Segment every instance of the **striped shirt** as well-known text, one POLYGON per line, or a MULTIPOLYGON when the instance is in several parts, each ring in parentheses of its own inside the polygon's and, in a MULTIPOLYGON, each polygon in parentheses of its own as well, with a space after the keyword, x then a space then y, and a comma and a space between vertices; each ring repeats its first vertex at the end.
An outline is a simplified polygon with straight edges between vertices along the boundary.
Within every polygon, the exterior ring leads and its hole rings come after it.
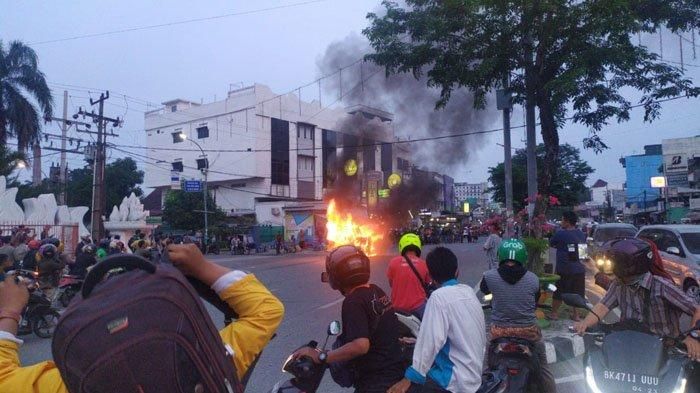
POLYGON ((679 320, 682 313, 693 316, 697 306, 694 300, 688 296, 679 288, 673 282, 647 272, 638 285, 625 285, 617 279, 613 280, 605 296, 601 301, 609 310, 619 306, 621 313, 621 320, 630 320, 645 321, 645 299, 647 295, 650 308, 648 312, 648 327, 652 333, 660 336, 671 337, 678 337, 680 333, 679 320))

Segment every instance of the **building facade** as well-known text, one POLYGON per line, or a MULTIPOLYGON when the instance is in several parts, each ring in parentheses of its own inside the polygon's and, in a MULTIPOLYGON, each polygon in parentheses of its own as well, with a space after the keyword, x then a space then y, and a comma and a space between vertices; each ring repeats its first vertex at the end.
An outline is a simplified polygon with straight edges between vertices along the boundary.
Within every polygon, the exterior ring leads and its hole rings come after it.
POLYGON ((360 105, 344 109, 322 107, 318 101, 306 102, 291 94, 277 95, 264 85, 257 84, 245 88, 230 91, 226 99, 206 104, 199 104, 180 99, 163 102, 163 107, 145 114, 146 140, 150 162, 145 175, 145 186, 156 189, 168 189, 171 184, 171 171, 177 171, 182 179, 203 179, 202 169, 208 165, 208 186, 216 204, 230 215, 255 212, 260 217, 284 217, 278 209, 285 204, 320 201, 335 184, 338 167, 352 159, 359 179, 369 172, 382 172, 382 183, 392 173, 403 174, 411 168, 408 149, 387 142, 395 141, 391 113, 360 105), (270 210, 271 214, 255 211, 258 205, 270 210), (198 143, 204 151, 204 155, 192 142, 198 143), (179 138, 179 133, 184 133, 188 139, 179 138))
POLYGON ((483 182, 481 183, 454 183, 454 205, 461 207, 465 201, 473 201, 480 206, 484 207, 488 205, 491 198, 488 192, 489 187, 487 182, 483 182))
POLYGON ((661 145, 646 145, 644 154, 627 156, 620 160, 626 172, 626 206, 632 208, 632 212, 638 212, 653 211, 657 210, 657 202, 660 197, 660 190, 651 186, 651 178, 662 174, 663 157, 661 153, 661 145))

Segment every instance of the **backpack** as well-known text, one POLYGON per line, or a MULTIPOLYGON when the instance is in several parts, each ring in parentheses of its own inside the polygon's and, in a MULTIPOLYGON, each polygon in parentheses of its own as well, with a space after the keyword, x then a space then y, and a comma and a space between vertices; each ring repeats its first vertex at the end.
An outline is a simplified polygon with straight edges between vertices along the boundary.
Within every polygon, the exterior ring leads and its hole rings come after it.
POLYGON ((155 265, 140 257, 122 254, 105 258, 87 274, 81 293, 70 304, 57 324, 52 345, 53 358, 69 391, 73 393, 133 392, 242 393, 243 388, 237 377, 230 347, 224 345, 200 298, 184 276, 174 266, 163 264, 155 265))

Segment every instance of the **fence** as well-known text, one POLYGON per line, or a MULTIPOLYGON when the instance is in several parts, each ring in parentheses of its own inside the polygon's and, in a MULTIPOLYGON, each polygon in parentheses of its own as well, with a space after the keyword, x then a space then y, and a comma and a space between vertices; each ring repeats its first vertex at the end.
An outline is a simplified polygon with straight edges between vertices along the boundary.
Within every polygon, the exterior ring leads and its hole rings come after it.
POLYGON ((71 256, 74 255, 78 242, 80 241, 78 224, 47 224, 28 222, 4 222, 0 224, 0 235, 5 236, 10 236, 16 232, 19 227, 23 227, 27 230, 30 237, 35 235, 38 240, 45 227, 48 229, 48 235, 60 239, 64 246, 64 252, 71 256))

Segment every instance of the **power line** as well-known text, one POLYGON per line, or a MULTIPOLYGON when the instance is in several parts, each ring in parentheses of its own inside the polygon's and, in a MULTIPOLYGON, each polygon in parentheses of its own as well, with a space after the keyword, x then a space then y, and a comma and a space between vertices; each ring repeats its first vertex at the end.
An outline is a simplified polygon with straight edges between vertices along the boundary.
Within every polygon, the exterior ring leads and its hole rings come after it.
POLYGON ((195 18, 158 24, 149 25, 120 29, 97 33, 86 34, 49 40, 33 42, 29 44, 30 46, 83 39, 119 34, 129 32, 148 30, 164 27, 200 22, 239 16, 255 14, 270 11, 295 7, 311 4, 324 2, 329 0, 309 0, 295 3, 246 11, 231 13, 199 18, 195 18))

